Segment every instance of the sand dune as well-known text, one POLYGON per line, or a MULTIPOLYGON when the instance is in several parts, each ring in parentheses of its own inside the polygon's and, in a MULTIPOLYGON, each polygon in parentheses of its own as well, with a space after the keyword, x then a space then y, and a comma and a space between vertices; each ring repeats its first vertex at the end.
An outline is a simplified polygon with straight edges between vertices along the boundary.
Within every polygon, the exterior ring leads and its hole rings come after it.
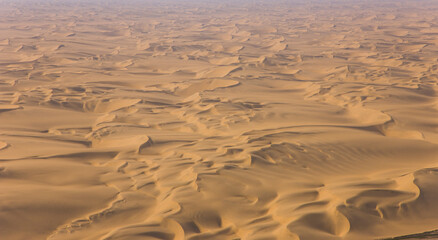
POLYGON ((327 239, 419 239, 436 237, 438 226, 438 84, 438 27, 438 4, 434 1, 238 1, 124 1, 24 1, 0 2, 0 239, 130 239, 287 239, 304 240, 327 239))

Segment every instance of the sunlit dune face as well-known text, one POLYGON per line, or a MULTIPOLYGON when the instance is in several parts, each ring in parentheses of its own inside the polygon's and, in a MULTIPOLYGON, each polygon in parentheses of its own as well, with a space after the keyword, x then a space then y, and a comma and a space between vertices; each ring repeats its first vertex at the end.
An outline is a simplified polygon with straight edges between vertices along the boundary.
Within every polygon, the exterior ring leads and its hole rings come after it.
POLYGON ((360 239, 382 239, 406 235, 402 239, 417 239, 434 236, 438 227, 438 86, 438 2, 434 1, 175 1, 0 1, 0 239, 176 239, 360 239))

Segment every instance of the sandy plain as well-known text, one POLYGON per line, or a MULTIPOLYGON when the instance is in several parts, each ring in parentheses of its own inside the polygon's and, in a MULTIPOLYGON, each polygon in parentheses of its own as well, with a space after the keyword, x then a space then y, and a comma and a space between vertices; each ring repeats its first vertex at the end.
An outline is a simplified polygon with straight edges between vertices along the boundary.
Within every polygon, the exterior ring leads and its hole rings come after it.
MULTIPOLYGON (((150 1, 0 1, 0 239, 291 239, 379 239, 438 230, 438 3, 434 1, 257 1, 236 2, 150 1)), ((405 238, 417 239, 432 233, 426 233, 405 238)))

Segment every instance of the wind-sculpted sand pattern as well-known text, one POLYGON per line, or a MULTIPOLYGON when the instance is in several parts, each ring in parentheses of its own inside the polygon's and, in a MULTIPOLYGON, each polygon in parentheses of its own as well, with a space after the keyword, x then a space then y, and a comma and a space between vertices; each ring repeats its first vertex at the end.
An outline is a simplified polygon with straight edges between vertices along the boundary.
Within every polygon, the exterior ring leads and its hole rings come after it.
POLYGON ((436 1, 313 1, 207 2, 93 1, 0 1, 0 239, 193 239, 382 239, 400 236, 421 237, 438 228, 438 5, 436 1))

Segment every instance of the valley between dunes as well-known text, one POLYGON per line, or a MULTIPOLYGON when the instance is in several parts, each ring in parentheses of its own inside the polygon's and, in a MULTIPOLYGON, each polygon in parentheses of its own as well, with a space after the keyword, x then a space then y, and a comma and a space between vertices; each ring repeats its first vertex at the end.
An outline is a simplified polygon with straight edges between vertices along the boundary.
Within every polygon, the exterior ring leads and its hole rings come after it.
MULTIPOLYGON (((136 240, 145 239, 219 239, 290 239, 294 240, 381 239, 438 230, 438 3, 434 1, 224 1, 65 1, 0 1, 0 239, 136 240)), ((405 239, 419 239, 421 235, 405 239)))

